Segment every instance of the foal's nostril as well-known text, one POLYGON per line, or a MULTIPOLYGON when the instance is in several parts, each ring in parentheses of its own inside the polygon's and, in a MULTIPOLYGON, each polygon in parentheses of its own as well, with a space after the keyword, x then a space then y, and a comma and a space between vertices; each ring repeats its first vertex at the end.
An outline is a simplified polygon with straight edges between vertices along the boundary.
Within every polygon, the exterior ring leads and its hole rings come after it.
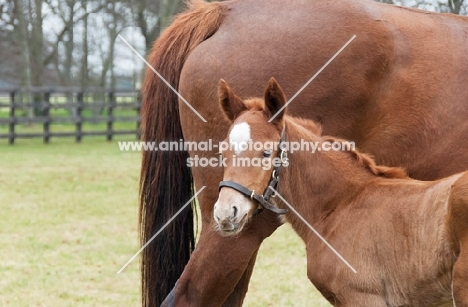
POLYGON ((235 218, 237 216, 238 208, 235 206, 233 206, 233 217, 235 218))

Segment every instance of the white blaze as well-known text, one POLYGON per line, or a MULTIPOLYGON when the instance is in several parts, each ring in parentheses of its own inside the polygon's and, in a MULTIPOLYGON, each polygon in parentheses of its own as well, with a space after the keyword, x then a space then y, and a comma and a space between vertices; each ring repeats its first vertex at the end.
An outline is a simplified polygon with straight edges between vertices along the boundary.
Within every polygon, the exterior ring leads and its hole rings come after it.
POLYGON ((251 140, 250 135, 250 127, 246 122, 242 122, 242 123, 237 124, 232 128, 230 133, 229 136, 229 141, 231 145, 231 146, 235 151, 236 155, 238 155, 244 151, 248 148, 248 142, 251 140))

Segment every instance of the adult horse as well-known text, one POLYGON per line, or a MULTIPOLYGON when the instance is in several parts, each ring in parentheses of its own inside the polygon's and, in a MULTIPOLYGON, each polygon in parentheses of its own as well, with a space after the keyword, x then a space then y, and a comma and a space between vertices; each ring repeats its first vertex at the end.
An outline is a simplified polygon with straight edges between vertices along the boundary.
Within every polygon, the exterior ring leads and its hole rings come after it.
MULTIPOLYGON (((149 57, 150 64, 178 90, 185 99, 206 119, 206 124, 149 69, 143 86, 142 131, 144 140, 157 142, 183 139, 191 141, 221 140, 227 131, 229 124, 220 113, 217 100, 217 83, 222 77, 243 97, 262 95, 264 83, 273 76, 281 83, 287 96, 291 97, 354 35, 358 36, 289 106, 289 113, 313 119, 322 125, 326 134, 353 140, 362 151, 372 153, 379 164, 405 166, 413 178, 434 179, 449 175, 468 167, 468 129, 466 104, 468 97, 468 20, 464 17, 431 13, 361 0, 306 1, 256 0, 240 0, 218 3, 193 3, 190 9, 177 17, 156 42, 149 57)), ((223 238, 211 228, 213 206, 218 196, 218 183, 222 177, 222 167, 187 167, 187 157, 217 157, 216 150, 188 152, 144 152, 141 173, 140 231, 142 243, 150 239, 192 196, 192 174, 197 191, 206 186, 198 197, 202 216, 202 229, 197 247, 190 258, 190 251, 194 245, 191 210, 185 209, 142 253, 142 293, 144 306, 159 306, 169 291, 173 289, 166 302, 168 306, 231 306, 240 306, 244 297, 260 243, 278 227, 276 215, 269 212, 260 213, 254 226, 236 238, 223 238)))
POLYGON ((219 198, 214 207, 214 217, 222 234, 231 236, 240 234, 262 206, 275 210, 286 210, 285 218, 305 243, 307 252, 307 273, 310 280, 334 306, 347 307, 357 306, 364 307, 437 307, 446 306, 468 307, 468 171, 435 181, 420 181, 408 178, 404 170, 399 167, 378 166, 370 157, 344 145, 345 141, 321 135, 321 128, 311 121, 285 115, 286 98, 279 84, 272 77, 265 91, 264 99, 251 99, 244 101, 235 95, 225 82, 220 82, 220 103, 227 118, 232 122, 225 150, 221 153, 226 161, 219 198), (277 192, 276 203, 279 208, 274 206, 267 194, 277 192), (319 150, 312 152, 303 145, 313 143, 319 150), (305 147, 288 154, 288 148, 299 148, 295 144, 305 147), (262 196, 254 191, 265 191, 262 196), (279 114, 270 121, 274 114, 279 114))

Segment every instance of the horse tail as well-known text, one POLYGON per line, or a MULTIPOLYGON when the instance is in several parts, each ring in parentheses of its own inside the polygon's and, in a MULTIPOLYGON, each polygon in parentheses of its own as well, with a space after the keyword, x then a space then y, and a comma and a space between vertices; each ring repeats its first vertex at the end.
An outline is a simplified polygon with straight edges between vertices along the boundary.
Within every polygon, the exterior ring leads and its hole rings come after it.
MULTIPOLYGON (((140 243, 143 245, 155 235, 193 195, 193 182, 191 172, 186 163, 189 154, 185 151, 162 152, 158 151, 143 151, 140 179, 140 197, 139 220, 140 243)), ((193 207, 187 207, 143 250, 141 259, 142 303, 143 307, 158 307, 173 287, 188 261, 195 244, 194 234, 193 207)), ((202 1, 189 1, 189 10, 178 15, 173 22, 161 35, 154 45, 149 56, 149 63, 177 90, 180 76, 183 65, 191 51, 202 42, 214 34, 219 29, 228 8, 220 3, 206 3, 202 1)), ((142 91, 143 96, 141 129, 143 142, 179 141, 183 137, 179 115, 178 98, 167 85, 162 82, 152 70, 147 69, 142 91)))

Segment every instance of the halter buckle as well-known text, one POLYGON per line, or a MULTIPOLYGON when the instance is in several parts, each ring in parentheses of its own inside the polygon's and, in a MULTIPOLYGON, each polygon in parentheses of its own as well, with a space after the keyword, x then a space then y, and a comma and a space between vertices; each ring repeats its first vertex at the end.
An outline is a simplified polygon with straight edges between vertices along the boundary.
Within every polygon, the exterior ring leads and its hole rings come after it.
POLYGON ((287 152, 284 150, 282 150, 280 156, 280 158, 282 165, 286 164, 288 161, 287 152))

